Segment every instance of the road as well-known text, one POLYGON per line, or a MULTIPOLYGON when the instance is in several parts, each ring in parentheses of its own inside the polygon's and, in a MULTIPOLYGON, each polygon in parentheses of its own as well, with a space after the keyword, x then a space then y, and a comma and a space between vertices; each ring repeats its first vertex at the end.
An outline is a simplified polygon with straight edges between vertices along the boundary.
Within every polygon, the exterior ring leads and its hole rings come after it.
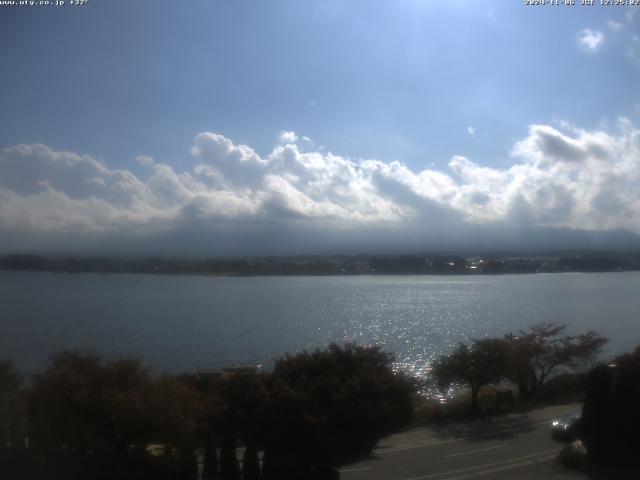
POLYGON ((569 405, 549 408, 532 412, 526 415, 512 415, 483 423, 461 424, 440 429, 430 428, 403 433, 382 441, 369 459, 341 468, 340 479, 345 480, 458 480, 473 478, 530 480, 528 479, 586 479, 584 475, 566 470, 557 460, 557 455, 563 445, 551 440, 549 432, 550 419, 579 409, 579 405, 569 405))

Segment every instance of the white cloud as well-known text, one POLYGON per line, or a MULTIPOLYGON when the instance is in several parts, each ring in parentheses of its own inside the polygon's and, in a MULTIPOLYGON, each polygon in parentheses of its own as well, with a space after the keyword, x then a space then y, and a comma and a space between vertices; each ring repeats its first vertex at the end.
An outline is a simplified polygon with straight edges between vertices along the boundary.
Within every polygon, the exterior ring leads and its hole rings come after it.
POLYGON ((140 165, 145 166, 150 166, 154 164, 154 160, 152 157, 143 155, 139 155, 134 158, 140 165))
POLYGON ((623 28, 623 23, 612 20, 609 20, 607 23, 608 27, 613 31, 617 31, 623 28))
POLYGON ((51 149, 43 145, 20 145, 0 151, 0 237, 8 231, 25 238, 56 233, 80 237, 88 235, 138 235, 169 231, 184 238, 209 238, 194 228, 205 229, 210 234, 254 238, 261 232, 275 230, 274 237, 293 228, 315 228, 336 238, 363 232, 371 239, 371 228, 394 232, 400 238, 453 231, 452 225, 469 225, 496 222, 524 222, 530 225, 595 229, 625 228, 640 234, 640 130, 627 119, 619 120, 616 134, 599 130, 561 129, 546 125, 531 125, 528 134, 512 147, 513 162, 509 168, 488 167, 461 156, 452 157, 446 172, 431 168, 417 171, 398 161, 356 160, 318 150, 306 152, 293 143, 280 144, 265 158, 246 145, 237 145, 220 134, 205 132, 196 136, 191 150, 196 164, 188 171, 176 172, 171 166, 159 163, 150 164, 151 175, 144 181, 128 170, 111 169, 91 157, 51 149))
POLYGON ((577 42, 580 49, 587 52, 597 52, 604 42, 605 41, 605 37, 603 33, 597 30, 585 29, 580 31, 578 37, 577 42))
POLYGON ((295 132, 291 131, 285 131, 280 134, 280 135, 279 139, 281 144, 282 143, 295 143, 298 139, 298 138, 295 132))
POLYGON ((201 177, 206 177, 208 183, 214 187, 235 188, 232 186, 254 186, 263 173, 268 163, 257 155, 251 147, 244 145, 235 145, 232 141, 221 135, 209 132, 203 132, 196 136, 191 152, 199 163, 194 172, 201 177))
POLYGON ((476 128, 472 126, 468 126, 467 128, 467 132, 471 135, 474 135, 476 131, 476 128))

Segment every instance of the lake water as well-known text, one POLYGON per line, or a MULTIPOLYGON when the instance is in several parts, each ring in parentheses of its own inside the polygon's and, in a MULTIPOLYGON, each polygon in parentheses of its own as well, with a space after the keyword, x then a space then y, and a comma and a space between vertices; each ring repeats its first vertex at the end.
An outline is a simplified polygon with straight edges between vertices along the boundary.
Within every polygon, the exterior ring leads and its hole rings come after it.
POLYGON ((356 276, 334 277, 222 277, 116 274, 61 274, 0 271, 0 359, 12 358, 24 373, 40 372, 50 354, 65 349, 90 350, 109 358, 133 354, 157 372, 179 372, 241 364, 260 364, 268 368, 275 356, 348 340, 364 344, 379 344, 396 355, 398 366, 414 373, 423 373, 433 357, 447 351, 458 342, 477 337, 502 335, 544 321, 568 323, 570 333, 595 329, 611 339, 607 353, 629 350, 640 343, 640 272, 617 273, 480 276, 356 276))

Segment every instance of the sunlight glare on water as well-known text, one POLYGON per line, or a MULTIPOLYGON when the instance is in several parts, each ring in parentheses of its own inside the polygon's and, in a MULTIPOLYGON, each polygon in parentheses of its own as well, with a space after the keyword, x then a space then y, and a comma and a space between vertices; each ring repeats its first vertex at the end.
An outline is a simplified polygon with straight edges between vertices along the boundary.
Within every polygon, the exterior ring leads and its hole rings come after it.
POLYGON ((329 277, 200 277, 194 276, 61 274, 14 272, 0 272, 0 301, 4 307, 1 323, 0 350, 28 374, 40 371, 50 354, 65 349, 90 350, 107 357, 135 355, 156 371, 176 372, 243 364, 261 364, 268 369, 274 358, 305 349, 321 348, 330 343, 349 341, 365 345, 379 345, 396 356, 396 368, 421 377, 427 377, 430 363, 460 342, 517 331, 544 320, 567 323, 572 333, 595 329, 611 339, 609 352, 627 351, 640 343, 640 325, 636 320, 640 305, 640 272, 565 275, 561 274, 486 276, 359 276, 329 277))

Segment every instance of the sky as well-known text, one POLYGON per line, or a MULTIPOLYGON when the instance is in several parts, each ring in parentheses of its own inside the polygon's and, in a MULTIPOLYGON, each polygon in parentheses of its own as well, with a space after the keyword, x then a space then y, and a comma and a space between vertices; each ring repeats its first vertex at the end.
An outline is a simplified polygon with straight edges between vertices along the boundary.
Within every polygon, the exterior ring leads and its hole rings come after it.
POLYGON ((84 5, 4 5, 0 1, 0 111, 4 120, 0 135, 0 251, 70 251, 228 254, 249 253, 315 253, 345 250, 409 250, 446 245, 488 245, 507 238, 516 244, 537 228, 640 232, 640 7, 564 5, 525 6, 523 1, 331 0, 140 1, 90 0, 84 5))

